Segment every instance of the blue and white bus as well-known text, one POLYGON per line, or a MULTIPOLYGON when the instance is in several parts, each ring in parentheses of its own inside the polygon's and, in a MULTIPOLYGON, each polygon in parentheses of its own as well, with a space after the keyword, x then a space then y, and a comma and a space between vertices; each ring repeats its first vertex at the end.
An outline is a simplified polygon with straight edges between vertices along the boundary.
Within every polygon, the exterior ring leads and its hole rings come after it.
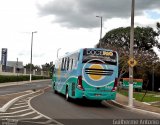
POLYGON ((95 48, 84 48, 86 49, 81 49, 72 53, 68 53, 64 56, 63 57, 58 59, 55 63, 55 67, 52 79, 52 87, 55 93, 61 93, 65 95, 66 96, 66 100, 74 99, 78 99, 85 98, 91 100, 114 100, 116 96, 116 92, 118 73, 118 55, 116 51, 109 50, 105 49, 95 48))

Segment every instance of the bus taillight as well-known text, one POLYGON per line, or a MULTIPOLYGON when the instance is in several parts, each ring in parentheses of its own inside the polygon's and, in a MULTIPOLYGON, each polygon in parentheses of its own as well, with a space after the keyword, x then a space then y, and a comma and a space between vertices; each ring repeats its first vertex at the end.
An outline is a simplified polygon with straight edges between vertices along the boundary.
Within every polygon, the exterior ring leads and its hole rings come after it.
POLYGON ((118 78, 115 78, 114 86, 112 90, 112 92, 115 92, 117 90, 118 82, 118 78))
POLYGON ((82 76, 78 76, 78 83, 77 87, 81 90, 85 90, 84 89, 82 85, 82 76))

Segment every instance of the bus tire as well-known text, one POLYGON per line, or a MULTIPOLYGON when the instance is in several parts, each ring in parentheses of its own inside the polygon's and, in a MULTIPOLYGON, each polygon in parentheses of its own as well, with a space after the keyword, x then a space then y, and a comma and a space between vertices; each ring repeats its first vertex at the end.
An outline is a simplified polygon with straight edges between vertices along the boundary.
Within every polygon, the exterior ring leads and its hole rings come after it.
POLYGON ((56 95, 57 93, 57 91, 55 89, 53 90, 56 95))
POLYGON ((55 82, 53 85, 53 91, 56 95, 57 93, 57 92, 55 88, 55 82))
POLYGON ((71 98, 69 96, 68 87, 66 89, 66 94, 65 95, 66 101, 69 101, 67 102, 71 101, 71 98))

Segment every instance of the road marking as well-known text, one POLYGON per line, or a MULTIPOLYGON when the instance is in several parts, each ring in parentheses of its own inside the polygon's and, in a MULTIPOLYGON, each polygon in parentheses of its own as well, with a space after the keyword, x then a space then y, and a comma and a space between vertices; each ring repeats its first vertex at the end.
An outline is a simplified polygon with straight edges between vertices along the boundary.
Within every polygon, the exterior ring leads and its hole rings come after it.
POLYGON ((10 118, 14 117, 12 118, 17 117, 22 117, 35 113, 35 111, 30 112, 25 114, 20 115, 8 116, 1 116, 1 118, 5 117, 6 118, 10 118))
MULTIPOLYGON (((32 107, 30 104, 31 99, 33 99, 33 98, 38 96, 44 93, 49 87, 47 87, 43 90, 40 90, 35 93, 27 94, 25 95, 27 96, 22 96, 21 98, 17 98, 12 101, 12 103, 8 104, 10 105, 5 107, 9 107, 4 109, 6 110, 3 110, 8 112, 4 113, 0 113, 0 120, 2 117, 2 119, 6 118, 7 119, 11 118, 12 119, 17 119, 22 120, 23 123, 23 120, 35 119, 36 120, 44 119, 45 121, 41 123, 44 125, 46 125, 46 123, 50 124, 63 125, 63 124, 55 120, 50 118, 50 117, 44 115, 37 111, 33 108, 32 107), (36 93, 39 92, 41 93, 36 93), (23 109, 20 109, 21 108, 23 109), (19 114, 16 114, 17 113, 19 114), (26 114, 23 114, 24 113, 26 114)), ((33 123, 34 121, 31 120, 27 122, 33 123)), ((36 123, 38 123, 38 122, 34 122, 36 123)))
POLYGON ((9 115, 7 114, 12 114, 21 113, 22 112, 32 110, 30 109, 23 109, 25 110, 14 111, 16 112, 4 113, 0 113, 0 114, 9 115))
POLYGON ((52 119, 49 117, 44 115, 36 110, 31 106, 30 101, 34 98, 40 95, 44 94, 44 90, 43 92, 39 94, 34 96, 28 100, 28 106, 33 110, 47 119, 52 119))
POLYGON ((31 119, 39 119, 43 117, 42 115, 39 115, 33 118, 31 119))
POLYGON ((27 103, 25 103, 24 101, 24 103, 19 103, 13 105, 17 106, 22 105, 27 103))
POLYGON ((22 100, 18 101, 18 103, 22 103, 27 101, 25 100, 22 100))
POLYGON ((25 114, 20 115, 21 117, 26 116, 37 112, 33 111, 25 114))
POLYGON ((32 90, 28 90, 26 91, 20 92, 7 94, 3 95, 0 96, 7 96, 15 94, 27 93, 34 92, 32 90))
POLYGON ((22 106, 11 108, 9 109, 17 109, 25 107, 28 107, 28 105, 24 105, 26 106, 22 106))
MULTIPOLYGON (((29 99, 28 103, 29 107, 37 113, 46 118, 46 120, 47 118, 49 122, 51 120, 59 125, 65 125, 61 123, 43 114, 39 112, 31 106, 31 103, 30 103, 32 99, 41 95, 45 93, 44 92, 45 88, 43 91, 43 92, 37 95, 36 95, 29 99)), ((47 87, 46 88, 47 90, 47 87)))

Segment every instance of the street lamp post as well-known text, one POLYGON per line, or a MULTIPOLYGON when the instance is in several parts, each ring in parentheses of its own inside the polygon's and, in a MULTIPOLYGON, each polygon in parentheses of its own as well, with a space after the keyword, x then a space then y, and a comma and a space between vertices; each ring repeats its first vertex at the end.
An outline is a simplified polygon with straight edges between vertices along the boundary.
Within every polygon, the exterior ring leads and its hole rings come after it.
POLYGON ((33 34, 36 33, 37 33, 37 31, 33 31, 35 32, 32 32, 31 39, 31 52, 30 65, 30 83, 32 80, 32 55, 33 43, 33 34))
MULTIPOLYGON (((102 35, 102 18, 104 17, 100 16, 95 16, 99 18, 100 18, 101 21, 100 26, 100 40, 99 41, 101 45, 101 43, 102 35)), ((100 48, 101 46, 100 44, 100 48)))
POLYGON ((57 57, 58 59, 59 50, 62 48, 58 48, 57 51, 57 57))
MULTIPOLYGON (((130 54, 129 58, 132 59, 134 57, 133 54, 134 39, 134 14, 135 0, 132 0, 131 11, 131 24, 130 39, 130 54)), ((133 67, 130 66, 129 69, 129 84, 130 82, 129 87, 129 104, 128 102, 129 107, 131 107, 132 109, 133 105, 133 67)))

